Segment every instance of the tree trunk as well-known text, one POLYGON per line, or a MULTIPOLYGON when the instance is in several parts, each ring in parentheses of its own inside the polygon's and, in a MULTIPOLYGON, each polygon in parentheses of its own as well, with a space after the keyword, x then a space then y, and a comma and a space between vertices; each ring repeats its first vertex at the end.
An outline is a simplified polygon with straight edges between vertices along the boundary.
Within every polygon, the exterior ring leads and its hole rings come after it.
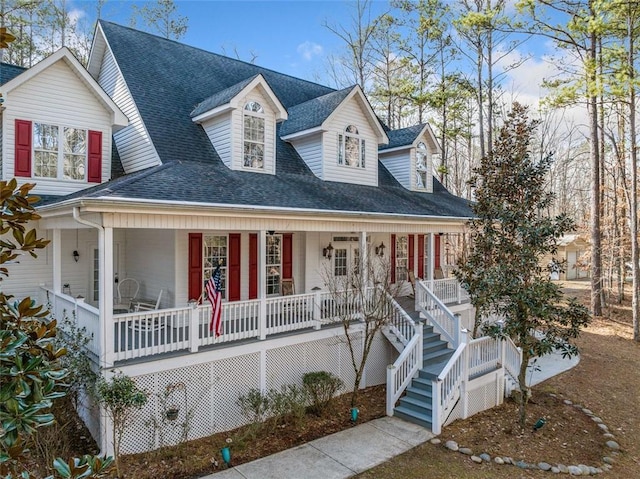
MULTIPOLYGON (((600 215, 601 214, 600 191, 600 165, 598 125, 598 99, 596 93, 591 93, 589 99, 590 141, 590 160, 592 172, 591 199, 591 274, 591 308, 593 316, 602 316, 602 276, 600 215)), ((597 41, 596 33, 591 33, 591 38, 589 54, 592 65, 587 65, 588 85, 595 89, 596 79, 596 71, 595 67, 597 59, 596 51, 597 41)))
POLYGON ((523 348, 523 355, 522 362, 518 376, 518 380, 520 389, 520 395, 518 396, 519 410, 519 426, 524 429, 526 425, 526 407, 530 394, 530 390, 526 383, 526 376, 530 355, 528 347, 524 346, 523 348))

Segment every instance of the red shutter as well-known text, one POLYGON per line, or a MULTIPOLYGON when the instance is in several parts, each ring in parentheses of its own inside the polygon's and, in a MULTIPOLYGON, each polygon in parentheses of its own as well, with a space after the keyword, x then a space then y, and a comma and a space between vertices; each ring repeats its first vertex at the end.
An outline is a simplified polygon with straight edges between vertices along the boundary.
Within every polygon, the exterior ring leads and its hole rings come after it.
POLYGON ((417 278, 424 278, 424 259, 425 239, 425 235, 418 235, 418 255, 417 278))
POLYGON ((440 245, 441 235, 437 234, 434 239, 434 268, 438 270, 441 266, 440 261, 440 251, 441 247, 440 245))
POLYGON ((258 296, 258 235, 254 233, 249 235, 249 299, 256 299, 258 296))
POLYGON ((14 176, 31 177, 31 172, 32 130, 32 125, 31 121, 19 120, 15 119, 15 155, 14 176))
POLYGON ((228 301, 240 301, 241 279, 241 234, 229 234, 227 277, 227 285, 228 301))
POLYGON ((102 132, 89 130, 88 135, 88 168, 87 181, 94 183, 101 183, 102 179, 102 132))
POLYGON ((283 234, 282 257, 282 279, 293 279, 292 260, 292 234, 283 234))
POLYGON ((203 291, 202 260, 203 252, 202 233, 189 233, 188 248, 188 294, 189 300, 197 300, 203 291))
POLYGON ((408 238, 408 271, 412 271, 415 272, 415 248, 414 235, 409 235, 408 238))
POLYGON ((392 233, 391 238, 391 265, 390 263, 391 269, 391 284, 395 283, 396 279, 396 235, 392 233))

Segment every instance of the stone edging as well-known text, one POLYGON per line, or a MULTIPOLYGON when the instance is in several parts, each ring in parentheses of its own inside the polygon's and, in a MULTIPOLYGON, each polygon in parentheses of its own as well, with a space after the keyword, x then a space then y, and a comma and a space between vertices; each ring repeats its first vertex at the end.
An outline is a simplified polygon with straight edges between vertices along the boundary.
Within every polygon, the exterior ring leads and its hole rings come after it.
MULTIPOLYGON (((615 437, 610 431, 607 425, 590 410, 567 399, 563 400, 565 405, 572 406, 586 414, 595 423, 602 432, 606 448, 611 452, 602 458, 602 463, 599 467, 589 466, 583 464, 575 465, 568 465, 560 464, 552 465, 546 462, 528 463, 522 460, 516 460, 510 457, 500 456, 493 457, 493 463, 500 465, 513 465, 522 469, 535 469, 579 476, 596 475, 611 470, 615 461, 614 457, 619 454, 620 448, 619 444, 615 441, 615 437)), ((449 450, 470 456, 470 459, 475 463, 492 463, 492 457, 486 452, 476 455, 470 448, 464 447, 460 447, 454 440, 449 440, 443 445, 449 450)), ((437 438, 432 438, 429 443, 436 445, 441 444, 441 440, 437 438)), ((550 394, 551 397, 557 398, 556 394, 550 394)))

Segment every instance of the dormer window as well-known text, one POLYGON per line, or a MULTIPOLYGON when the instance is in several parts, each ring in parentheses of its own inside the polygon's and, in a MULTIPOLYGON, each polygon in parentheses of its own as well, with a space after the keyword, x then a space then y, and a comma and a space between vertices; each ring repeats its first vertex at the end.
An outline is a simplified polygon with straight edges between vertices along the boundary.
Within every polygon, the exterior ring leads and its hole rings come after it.
POLYGON ((243 165, 245 168, 264 169, 265 145, 265 113, 261 104, 254 101, 249 101, 244 108, 244 150, 243 165))
POLYGON ((417 144, 416 155, 416 188, 426 188, 427 186, 428 165, 427 150, 425 143, 421 142, 417 144))
POLYGON ((338 134, 338 164, 351 167, 365 168, 365 140, 359 136, 358 128, 354 125, 350 125, 345 128, 344 134, 338 134))

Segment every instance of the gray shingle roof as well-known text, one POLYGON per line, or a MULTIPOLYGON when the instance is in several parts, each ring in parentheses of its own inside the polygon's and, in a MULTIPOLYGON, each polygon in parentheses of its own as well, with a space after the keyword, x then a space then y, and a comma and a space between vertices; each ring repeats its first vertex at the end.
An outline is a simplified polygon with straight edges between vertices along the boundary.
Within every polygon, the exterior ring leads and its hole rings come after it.
POLYGON ((288 118, 283 124, 280 132, 281 136, 285 137, 291 134, 303 131, 320 126, 348 95, 355 87, 353 86, 324 95, 294 106, 288 110, 288 118))
POLYGON ((389 138, 389 143, 386 145, 381 145, 378 150, 384 150, 404 146, 408 146, 412 144, 423 130, 426 125, 424 124, 417 125, 401 129, 386 131, 389 138))
POLYGON ((12 65, 5 63, 0 63, 0 85, 1 85, 10 81, 26 70, 27 69, 19 66, 12 65))
POLYGON ((203 101, 192 111, 190 115, 192 118, 217 107, 228 103, 244 88, 259 75, 254 75, 254 76, 240 82, 232 86, 214 94, 203 101))
POLYGON ((323 181, 312 173, 291 144, 281 140, 283 124, 278 125, 276 133, 276 175, 231 170, 224 165, 201 127, 192 122, 190 114, 196 106, 216 93, 235 88, 261 72, 295 124, 295 111, 307 112, 313 120, 300 120, 299 125, 311 125, 330 112, 330 105, 338 105, 351 89, 339 91, 246 63, 114 24, 101 21, 101 25, 160 157, 163 165, 130 174, 60 199, 107 197, 111 199, 121 198, 265 207, 407 215, 471 217, 468 201, 451 195, 435 180, 434 193, 411 192, 402 187, 380 162, 378 166, 379 186, 369 186, 323 181))

